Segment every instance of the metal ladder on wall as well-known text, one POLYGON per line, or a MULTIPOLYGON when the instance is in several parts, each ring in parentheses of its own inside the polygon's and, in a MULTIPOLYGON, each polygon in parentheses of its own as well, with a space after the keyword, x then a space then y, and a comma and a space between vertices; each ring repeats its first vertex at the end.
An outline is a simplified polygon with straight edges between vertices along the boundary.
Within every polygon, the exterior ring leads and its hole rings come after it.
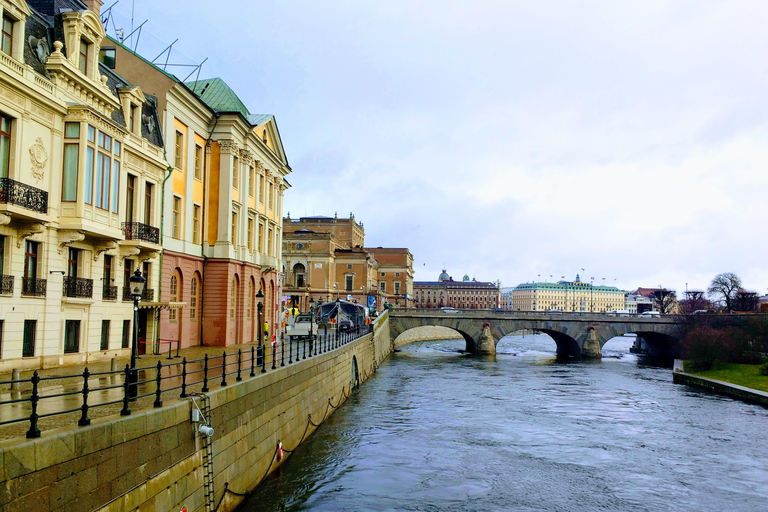
MULTIPOLYGON (((203 444, 205 443, 203 457, 205 500, 205 512, 215 512, 215 490, 214 483, 213 460, 212 437, 202 435, 203 444)), ((201 401, 203 406, 202 411, 204 417, 209 421, 211 412, 209 396, 200 393, 201 401)))

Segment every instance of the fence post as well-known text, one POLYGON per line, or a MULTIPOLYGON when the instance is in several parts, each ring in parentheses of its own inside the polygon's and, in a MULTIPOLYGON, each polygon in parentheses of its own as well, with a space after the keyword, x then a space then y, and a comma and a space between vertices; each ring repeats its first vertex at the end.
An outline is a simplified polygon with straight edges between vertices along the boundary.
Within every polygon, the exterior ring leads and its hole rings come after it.
POLYGON ((83 399, 83 403, 81 407, 82 414, 80 419, 77 424, 80 426, 85 426, 90 425, 91 421, 88 417, 88 411, 89 407, 88 405, 89 385, 88 380, 90 373, 87 367, 83 370, 83 386, 82 391, 83 399))
POLYGON ((251 366, 250 377, 254 377, 255 375, 255 363, 254 365, 255 359, 255 347, 251 346, 251 366))
POLYGON ((240 349, 238 350, 237 365, 237 374, 236 381, 242 381, 241 372, 242 354, 242 350, 240 349))
POLYGON ((186 379, 187 373, 186 369, 187 363, 186 357, 184 357, 182 363, 182 376, 181 393, 180 398, 185 398, 187 397, 186 388, 186 379))
POLYGON ((285 338, 283 335, 281 346, 281 363, 280 367, 285 366, 284 353, 285 338))
POLYGON ((224 351, 222 357, 222 378, 221 385, 222 387, 227 386, 226 377, 226 351, 224 351))
POLYGON ((126 416, 132 414, 128 404, 129 400, 130 390, 129 392, 130 382, 130 376, 131 372, 130 365, 126 364, 124 372, 124 389, 123 408, 121 411, 121 416, 126 416))
POLYGON ((289 364, 291 364, 293 363, 292 352, 292 336, 288 336, 289 352, 289 364))
POLYGON ((31 400, 32 408, 32 412, 30 416, 30 428, 26 434, 26 438, 37 438, 41 436, 40 431, 37 425, 38 420, 37 405, 39 400, 38 387, 39 380, 38 371, 34 371, 31 381, 33 386, 31 400))
POLYGON ((162 378, 161 374, 162 368, 162 364, 159 360, 157 364, 156 377, 156 397, 153 406, 156 408, 162 407, 161 388, 161 384, 162 378))
POLYGON ((201 391, 203 392, 207 392, 209 391, 208 384, 208 356, 207 352, 204 356, 204 372, 203 370, 204 375, 203 386, 201 391))
POLYGON ((272 347, 272 368, 273 370, 276 369, 276 342, 273 342, 272 347))

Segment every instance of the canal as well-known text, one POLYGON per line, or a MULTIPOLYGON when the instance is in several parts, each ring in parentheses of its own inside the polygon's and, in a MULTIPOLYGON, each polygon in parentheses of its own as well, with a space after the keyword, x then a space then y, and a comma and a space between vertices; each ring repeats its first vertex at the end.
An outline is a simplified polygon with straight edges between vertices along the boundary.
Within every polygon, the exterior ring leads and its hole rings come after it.
POLYGON ((373 377, 350 397, 241 507, 242 511, 661 511, 756 511, 768 508, 768 409, 672 384, 671 369, 653 366, 628 351, 634 338, 615 338, 607 343, 600 362, 556 362, 554 341, 544 335, 509 336, 500 341, 496 359, 469 357, 458 352, 465 343, 458 341, 420 342, 405 347, 384 362, 373 377))

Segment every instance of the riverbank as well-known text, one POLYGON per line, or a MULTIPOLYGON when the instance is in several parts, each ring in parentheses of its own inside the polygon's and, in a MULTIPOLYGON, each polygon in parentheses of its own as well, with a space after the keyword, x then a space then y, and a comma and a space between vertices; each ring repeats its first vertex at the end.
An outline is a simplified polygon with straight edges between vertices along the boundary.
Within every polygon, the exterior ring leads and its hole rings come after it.
MULTIPOLYGON (((759 365, 735 365, 731 364, 712 370, 704 372, 690 373, 684 371, 684 366, 682 360, 676 360, 673 373, 673 382, 711 391, 720 394, 768 407, 768 393, 765 389, 767 385, 755 378, 759 375, 759 365), (750 383, 751 386, 740 385, 736 382, 750 383), (753 387, 758 385, 764 389, 757 389, 753 387)), ((763 377, 767 382, 768 377, 763 377)))

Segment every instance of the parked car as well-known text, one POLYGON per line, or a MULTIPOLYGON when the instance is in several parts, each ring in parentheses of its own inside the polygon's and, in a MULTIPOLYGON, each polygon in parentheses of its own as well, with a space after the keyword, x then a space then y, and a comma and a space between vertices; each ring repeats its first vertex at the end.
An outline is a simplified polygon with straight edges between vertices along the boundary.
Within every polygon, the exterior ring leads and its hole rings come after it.
POLYGON ((290 340, 297 339, 309 338, 310 334, 310 329, 312 325, 312 318, 310 314, 301 314, 295 317, 293 326, 289 326, 286 330, 286 335, 290 340))
POLYGON ((441 307, 440 310, 445 313, 458 313, 458 310, 452 307, 441 307))
POLYGON ((550 310, 546 311, 546 313, 554 315, 561 315, 563 314, 562 310, 558 309, 552 309, 554 310, 550 310))
POLYGON ((710 312, 707 310, 697 310, 692 313, 692 314, 697 315, 703 314, 707 314, 710 312))
POLYGON ((639 315, 642 317, 660 317, 660 312, 656 311, 646 311, 642 313, 639 315))
POLYGON ((629 311, 625 310, 613 310, 611 311, 606 313, 606 316, 608 316, 629 317, 630 315, 629 311))

